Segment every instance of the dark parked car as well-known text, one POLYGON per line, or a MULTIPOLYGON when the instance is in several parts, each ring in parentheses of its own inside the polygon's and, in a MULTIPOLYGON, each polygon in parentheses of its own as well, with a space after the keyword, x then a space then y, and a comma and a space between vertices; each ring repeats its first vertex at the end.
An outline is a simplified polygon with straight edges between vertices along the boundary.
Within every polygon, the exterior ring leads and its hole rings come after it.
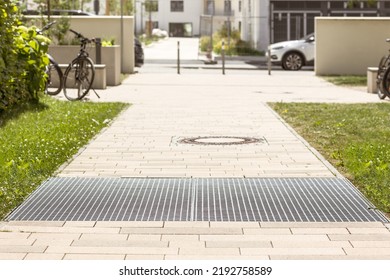
POLYGON ((134 38, 134 47, 135 65, 137 67, 141 67, 144 63, 144 54, 141 42, 136 38, 134 38))

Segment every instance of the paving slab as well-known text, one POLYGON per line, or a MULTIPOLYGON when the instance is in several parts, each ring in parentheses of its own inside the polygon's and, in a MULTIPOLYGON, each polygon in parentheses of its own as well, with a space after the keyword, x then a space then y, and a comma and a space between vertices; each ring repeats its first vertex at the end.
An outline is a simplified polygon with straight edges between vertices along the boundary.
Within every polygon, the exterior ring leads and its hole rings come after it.
MULTIPOLYGON (((163 223, 161 227, 149 227, 147 221, 144 228, 140 222, 135 222, 136 227, 132 227, 125 223, 126 228, 119 227, 120 232, 129 231, 129 233, 92 233, 97 227, 97 223, 87 231, 79 233, 60 233, 59 228, 48 225, 33 226, 20 228, 14 226, 9 228, 13 238, 3 238, 0 247, 0 259, 37 259, 41 260, 62 259, 84 259, 88 260, 101 259, 139 259, 158 259, 163 260, 204 259, 315 259, 389 259, 390 231, 377 234, 352 234, 346 229, 353 229, 356 223, 329 223, 327 228, 317 227, 309 228, 310 222, 306 228, 294 227, 294 223, 286 223, 286 227, 280 227, 281 223, 268 223, 268 227, 258 228, 253 228, 254 223, 239 223, 230 227, 228 223, 210 223, 206 228, 204 223, 193 223, 193 227, 188 227, 189 223, 184 223, 185 227, 180 228, 181 222, 171 222, 163 223), (42 233, 33 232, 38 228, 42 233), (23 229, 24 233, 20 235, 19 231, 23 229), (333 232, 341 230, 342 234, 333 232)), ((357 229, 381 229, 377 223, 361 223, 366 226, 357 229)), ((66 232, 70 228, 64 224, 61 228, 66 232)), ((73 230, 85 229, 74 224, 73 230)), ((383 224, 382 229, 387 229, 383 224)))

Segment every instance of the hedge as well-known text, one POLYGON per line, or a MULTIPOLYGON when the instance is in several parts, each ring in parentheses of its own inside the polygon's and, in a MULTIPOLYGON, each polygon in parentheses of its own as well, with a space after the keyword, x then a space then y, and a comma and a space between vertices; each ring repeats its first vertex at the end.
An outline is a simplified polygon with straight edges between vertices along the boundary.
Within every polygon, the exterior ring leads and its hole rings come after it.
POLYGON ((19 11, 12 0, 2 0, 0 3, 0 94, 0 112, 9 108, 16 104, 29 100, 38 100, 40 92, 44 91, 46 75, 44 70, 49 62, 46 54, 48 49, 49 40, 45 37, 37 34, 36 27, 26 27, 21 25, 19 11))

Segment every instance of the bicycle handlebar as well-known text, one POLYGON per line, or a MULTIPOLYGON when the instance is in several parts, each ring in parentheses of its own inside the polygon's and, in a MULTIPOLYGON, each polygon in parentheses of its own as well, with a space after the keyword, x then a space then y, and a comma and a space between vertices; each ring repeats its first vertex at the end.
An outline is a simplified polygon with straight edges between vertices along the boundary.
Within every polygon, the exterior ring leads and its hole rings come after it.
POLYGON ((75 34, 79 39, 87 41, 88 43, 96 41, 95 40, 94 38, 90 39, 84 36, 80 33, 72 29, 69 29, 69 31, 75 34))
POLYGON ((72 29, 69 29, 70 32, 74 33, 77 37, 81 38, 85 38, 84 37, 81 33, 79 33, 72 29))
POLYGON ((56 21, 51 21, 53 22, 50 22, 39 30, 37 30, 37 33, 42 34, 42 32, 48 30, 50 28, 51 28, 52 25, 56 23, 56 21))

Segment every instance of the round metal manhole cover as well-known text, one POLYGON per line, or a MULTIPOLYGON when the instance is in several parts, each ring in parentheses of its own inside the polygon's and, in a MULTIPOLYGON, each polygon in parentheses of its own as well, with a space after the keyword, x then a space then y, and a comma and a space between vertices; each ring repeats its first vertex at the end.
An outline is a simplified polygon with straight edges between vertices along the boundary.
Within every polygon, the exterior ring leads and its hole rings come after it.
POLYGON ((209 145, 233 145, 250 144, 254 143, 263 142, 263 139, 254 138, 250 137, 245 137, 225 136, 207 136, 203 137, 199 137, 185 138, 179 141, 181 143, 188 144, 209 145))

